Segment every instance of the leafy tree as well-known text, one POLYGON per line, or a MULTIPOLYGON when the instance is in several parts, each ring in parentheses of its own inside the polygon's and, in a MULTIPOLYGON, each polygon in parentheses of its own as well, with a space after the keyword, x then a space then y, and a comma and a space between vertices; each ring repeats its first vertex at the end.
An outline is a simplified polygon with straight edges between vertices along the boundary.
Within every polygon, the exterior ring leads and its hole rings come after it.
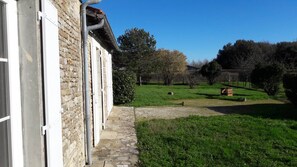
POLYGON ((215 79, 221 74, 222 70, 222 66, 215 61, 213 61, 207 64, 203 65, 200 71, 201 75, 207 78, 209 84, 212 85, 215 83, 215 79))
POLYGON ((126 68, 131 71, 135 72, 137 76, 139 84, 141 85, 141 77, 146 74, 150 73, 153 69, 152 67, 153 67, 152 57, 155 51, 156 47, 156 41, 153 35, 149 35, 151 34, 143 29, 133 28, 132 29, 126 30, 125 33, 118 38, 118 42, 121 50, 123 51, 119 56, 118 61, 114 61, 114 62, 118 62, 121 66, 126 68))
POLYGON ((263 56, 261 48, 258 44, 251 40, 237 40, 232 46, 231 42, 224 46, 222 50, 219 50, 216 60, 224 69, 239 69, 237 68, 246 69, 253 69, 256 64, 260 62, 263 62, 263 56))
POLYGON ((172 51, 163 49, 159 49, 156 54, 156 58, 157 62, 156 63, 157 67, 156 67, 163 77, 164 83, 164 85, 171 85, 173 80, 177 74, 181 74, 185 72, 187 63, 186 62, 186 56, 182 53, 176 50, 172 51))
POLYGON ((285 90, 286 95, 291 102, 297 106, 297 74, 286 74, 283 79, 283 83, 285 90))
POLYGON ((260 42, 256 44, 261 48, 262 54, 262 56, 264 60, 261 62, 257 62, 260 63, 268 63, 272 64, 277 62, 274 62, 274 57, 276 50, 276 44, 272 44, 268 42, 260 42))
POLYGON ((276 62, 278 62, 284 64, 287 69, 290 69, 297 68, 297 42, 281 42, 276 45, 275 57, 274 57, 276 62))
POLYGON ((278 64, 264 65, 258 64, 252 72, 251 75, 251 83, 258 87, 264 89, 265 92, 270 96, 274 96, 279 92, 280 88, 280 84, 281 84, 284 72, 284 68, 280 65, 278 64))

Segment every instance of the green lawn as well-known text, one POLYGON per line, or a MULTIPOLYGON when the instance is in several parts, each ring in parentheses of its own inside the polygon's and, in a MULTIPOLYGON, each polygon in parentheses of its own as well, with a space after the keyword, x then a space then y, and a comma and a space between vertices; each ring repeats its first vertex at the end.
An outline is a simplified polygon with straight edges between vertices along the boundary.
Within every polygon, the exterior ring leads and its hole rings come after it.
MULTIPOLYGON (((173 105, 178 104, 184 101, 188 107, 205 108, 216 111, 229 113, 230 115, 209 117, 203 117, 193 116, 186 118, 182 118, 171 120, 152 120, 136 122, 136 126, 138 142, 138 147, 140 151, 140 166, 150 167, 193 166, 262 166, 272 167, 287 166, 297 166, 297 111, 295 106, 270 99, 264 91, 252 89, 236 87, 233 88, 234 97, 220 96, 220 88, 225 86, 218 84, 211 86, 202 83, 197 89, 189 89, 188 86, 176 85, 172 86, 150 85, 145 85, 137 88, 135 101, 129 105, 138 106, 152 106, 173 105), (249 102, 234 102, 241 97, 247 98, 249 102), (168 95, 167 92, 174 92, 173 96, 168 95), (209 99, 220 99, 218 100, 207 100, 209 99), (212 102, 217 101, 218 105, 212 102)), ((284 93, 282 92, 276 97, 272 99, 284 99, 284 93)))
MULTIPOLYGON (((234 96, 232 97, 220 96, 220 87, 227 87, 220 84, 216 84, 212 86, 205 84, 200 84, 197 88, 193 89, 189 89, 188 85, 175 85, 171 86, 155 85, 149 85, 137 86, 136 91, 136 97, 134 101, 128 105, 137 107, 144 106, 157 106, 172 105, 176 104, 173 100, 186 99, 196 99, 207 98, 212 99, 233 100, 237 100, 240 98, 244 97, 250 100, 256 100, 269 99, 268 95, 264 92, 260 90, 244 88, 238 88, 234 87, 233 90, 234 96), (174 92, 173 96, 169 95, 168 96, 168 92, 174 92)), ((284 98, 284 94, 282 91, 279 96, 273 98, 284 98)))
POLYGON ((156 120, 141 122, 137 122, 137 130, 138 146, 140 150, 140 166, 150 167, 193 166, 247 166, 265 166, 269 167, 290 166, 297 166, 297 122, 293 120, 271 119, 267 119, 244 115, 239 115, 233 114, 233 115, 210 117, 200 117, 194 116, 186 118, 182 118, 173 120, 156 120))

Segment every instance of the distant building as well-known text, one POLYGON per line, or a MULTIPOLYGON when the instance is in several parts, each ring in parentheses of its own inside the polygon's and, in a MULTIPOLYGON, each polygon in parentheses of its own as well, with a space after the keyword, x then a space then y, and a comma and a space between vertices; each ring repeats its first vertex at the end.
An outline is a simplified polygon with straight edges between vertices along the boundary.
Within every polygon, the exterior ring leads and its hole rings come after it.
POLYGON ((187 65, 187 71, 190 73, 199 72, 200 70, 201 69, 193 66, 187 65))

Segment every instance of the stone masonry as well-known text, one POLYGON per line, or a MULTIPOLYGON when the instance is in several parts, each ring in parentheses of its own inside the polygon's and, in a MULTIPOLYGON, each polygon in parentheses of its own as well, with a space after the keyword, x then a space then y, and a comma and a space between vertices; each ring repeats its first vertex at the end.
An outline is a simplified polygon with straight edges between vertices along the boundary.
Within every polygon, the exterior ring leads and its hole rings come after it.
MULTIPOLYGON (((85 136, 84 117, 83 76, 83 68, 81 32, 80 11, 80 1, 76 0, 51 0, 51 1, 58 11, 59 31, 59 48, 60 54, 61 88, 61 101, 63 110, 62 117, 63 162, 65 167, 81 166, 85 166, 85 136)), ((92 105, 92 85, 91 54, 90 56, 91 48, 91 36, 89 36, 88 44, 89 68, 89 82, 88 80, 90 99, 90 119, 91 131, 94 135, 92 105)), ((104 48, 101 48, 103 53, 103 62, 105 68, 105 58, 108 53, 104 48)), ((94 136, 91 134, 91 140, 94 147, 94 136)), ((106 77, 106 71, 103 72, 103 77, 106 77)), ((107 111, 106 104, 104 104, 104 110, 107 111)), ((104 98, 107 99, 106 94, 104 94, 104 98)), ((106 112, 103 114, 107 116, 106 112)), ((104 85, 108 85, 105 82, 104 85)))
POLYGON ((82 78, 82 70, 81 45, 80 10, 80 2, 77 0, 56 0, 52 2, 58 10, 59 28, 59 36, 61 80, 61 91, 63 112, 62 117, 63 152, 64 167, 84 166, 85 162, 84 143, 84 128, 83 105, 82 78))

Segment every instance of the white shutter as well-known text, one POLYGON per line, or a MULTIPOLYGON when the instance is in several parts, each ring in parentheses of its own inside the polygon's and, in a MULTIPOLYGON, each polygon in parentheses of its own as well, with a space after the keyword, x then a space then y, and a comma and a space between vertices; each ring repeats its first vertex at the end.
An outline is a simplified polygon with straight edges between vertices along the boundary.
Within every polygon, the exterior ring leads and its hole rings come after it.
POLYGON ((61 113, 60 73, 59 60, 59 50, 58 27, 58 17, 57 10, 48 0, 44 0, 43 8, 44 8, 42 20, 43 24, 43 47, 44 51, 43 55, 44 63, 44 78, 45 94, 46 130, 46 138, 47 162, 49 167, 63 167, 62 138, 61 113))
POLYGON ((108 113, 109 115, 111 111, 113 106, 113 100, 112 83, 112 63, 111 54, 107 53, 107 68, 106 66, 107 74, 107 107, 108 113))
POLYGON ((100 134, 102 130, 102 115, 103 115, 101 89, 101 82, 100 55, 100 46, 98 42, 93 38, 92 39, 92 48, 91 52, 92 70, 92 75, 93 103, 93 113, 94 137, 94 145, 95 147, 98 143, 99 145, 100 138, 100 134))

